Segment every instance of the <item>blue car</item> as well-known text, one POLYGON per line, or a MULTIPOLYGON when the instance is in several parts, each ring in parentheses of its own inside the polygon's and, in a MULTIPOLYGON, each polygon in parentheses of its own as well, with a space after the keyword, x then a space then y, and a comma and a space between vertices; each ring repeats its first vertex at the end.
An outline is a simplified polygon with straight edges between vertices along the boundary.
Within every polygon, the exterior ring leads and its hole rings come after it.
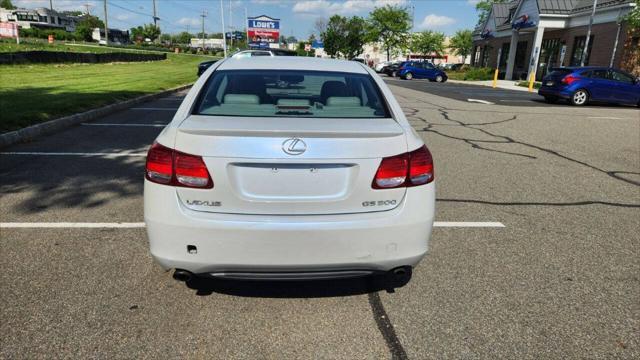
POLYGON ((448 77, 445 72, 437 68, 432 64, 428 62, 416 61, 409 61, 402 63, 397 74, 403 79, 410 80, 415 78, 418 79, 427 79, 431 81, 435 81, 440 83, 447 81, 448 77))
POLYGON ((547 102, 553 103, 560 99, 567 99, 572 105, 581 106, 591 102, 600 102, 633 105, 640 106, 640 80, 635 78, 631 75, 616 69, 604 67, 564 67, 562 68, 554 68, 548 75, 543 78, 538 94, 544 97, 547 102))

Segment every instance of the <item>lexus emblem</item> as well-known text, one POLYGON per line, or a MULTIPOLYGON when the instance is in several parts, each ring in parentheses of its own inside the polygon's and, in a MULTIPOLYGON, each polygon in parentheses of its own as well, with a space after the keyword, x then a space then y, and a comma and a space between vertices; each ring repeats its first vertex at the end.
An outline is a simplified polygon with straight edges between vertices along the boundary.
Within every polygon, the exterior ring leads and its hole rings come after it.
POLYGON ((306 151, 307 147, 306 143, 302 140, 297 138, 292 138, 285 140, 282 144, 282 148, 285 153, 292 155, 298 155, 302 154, 306 151))

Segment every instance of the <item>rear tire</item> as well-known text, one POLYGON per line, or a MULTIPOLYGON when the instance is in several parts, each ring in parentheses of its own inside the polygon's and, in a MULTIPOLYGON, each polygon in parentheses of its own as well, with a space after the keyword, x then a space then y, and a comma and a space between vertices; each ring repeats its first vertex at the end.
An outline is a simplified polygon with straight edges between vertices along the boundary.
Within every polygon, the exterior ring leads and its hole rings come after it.
POLYGON ((397 73, 396 71, 392 71, 390 76, 394 78, 397 77, 397 73))
POLYGON ((553 96, 545 96, 544 98, 547 103, 552 104, 556 103, 558 100, 558 98, 553 96))
POLYGON ((412 80, 413 78, 413 76, 411 72, 409 72, 405 74, 404 77, 407 80, 412 80))
POLYGON ((589 96, 588 92, 584 89, 580 89, 576 91, 575 91, 571 97, 570 100, 571 104, 575 106, 583 106, 588 103, 589 97, 589 96))
POLYGON ((441 75, 437 75, 439 76, 436 76, 435 80, 437 83, 441 83, 444 82, 444 77, 441 75))

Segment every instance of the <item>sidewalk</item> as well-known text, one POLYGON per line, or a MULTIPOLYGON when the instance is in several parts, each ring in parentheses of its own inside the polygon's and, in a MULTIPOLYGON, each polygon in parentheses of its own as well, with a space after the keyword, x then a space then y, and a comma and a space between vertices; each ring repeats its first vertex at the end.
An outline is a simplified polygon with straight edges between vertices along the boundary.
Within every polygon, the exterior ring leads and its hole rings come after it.
MULTIPOLYGON (((519 86, 516 85, 517 81, 511 80, 497 80, 497 88, 504 89, 522 91, 528 91, 528 88, 519 86)), ((469 81, 455 80, 449 79, 448 82, 453 83, 460 84, 475 85, 493 87, 493 80, 479 81, 469 81)), ((535 88, 533 92, 538 92, 535 88)))

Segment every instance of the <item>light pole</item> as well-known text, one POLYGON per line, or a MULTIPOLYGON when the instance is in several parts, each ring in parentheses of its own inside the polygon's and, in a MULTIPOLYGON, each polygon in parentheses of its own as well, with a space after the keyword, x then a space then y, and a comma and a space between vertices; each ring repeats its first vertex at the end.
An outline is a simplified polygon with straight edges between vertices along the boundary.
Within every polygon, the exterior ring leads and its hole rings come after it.
POLYGON ((589 21, 588 29, 585 42, 584 48, 582 53, 581 64, 580 66, 583 67, 585 66, 585 61, 588 53, 588 49, 590 41, 591 30, 596 9, 597 5, 597 0, 594 0, 593 3, 592 12, 589 21))

